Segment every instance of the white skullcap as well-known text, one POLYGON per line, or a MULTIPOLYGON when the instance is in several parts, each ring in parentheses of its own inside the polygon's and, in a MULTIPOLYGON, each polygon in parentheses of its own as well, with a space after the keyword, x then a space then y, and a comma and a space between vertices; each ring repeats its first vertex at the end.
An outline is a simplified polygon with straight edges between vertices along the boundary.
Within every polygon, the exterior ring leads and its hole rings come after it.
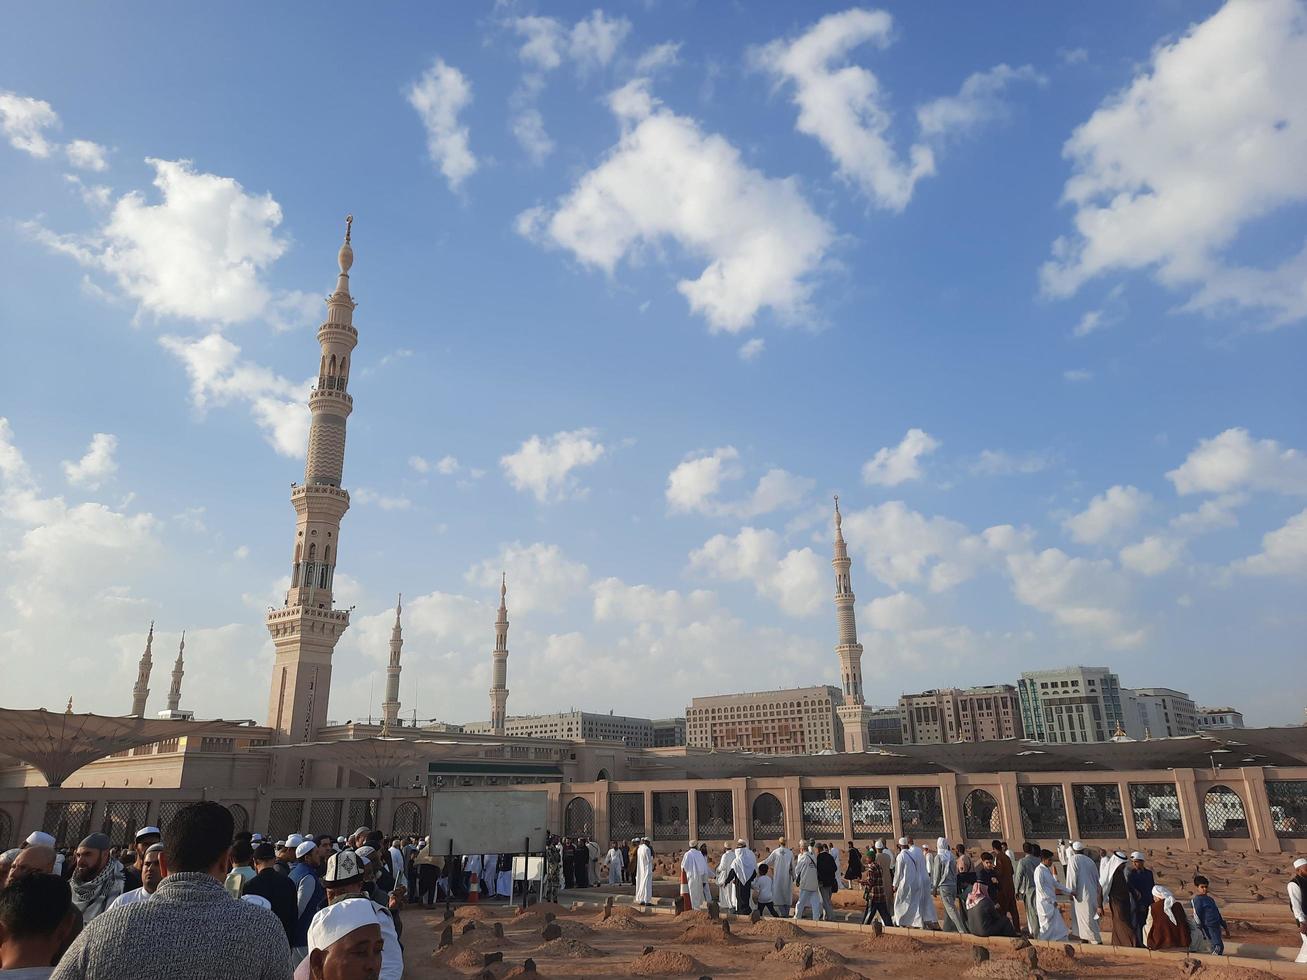
POLYGON ((303 841, 295 848, 295 857, 301 858, 315 850, 317 845, 311 841, 303 841))
POLYGON ((324 950, 360 928, 379 925, 372 901, 360 898, 346 900, 324 907, 314 917, 308 929, 308 949, 324 950))
POLYGON ((262 896, 251 894, 246 894, 241 896, 241 900, 272 912, 272 907, 270 901, 262 896))
POLYGON ((875 847, 879 849, 884 849, 886 845, 884 839, 878 839, 875 843, 875 847))
POLYGON ((251 838, 251 842, 254 843, 261 842, 265 840, 264 835, 256 832, 252 834, 251 838))
POLYGON ((343 836, 338 836, 337 843, 342 844, 346 843, 346 838, 343 836))
POLYGON ((29 846, 36 846, 55 847, 56 843, 56 839, 50 834, 40 831, 33 831, 26 839, 25 843, 29 846))
POLYGON ((1295 860, 1293 866, 1295 869, 1307 866, 1307 858, 1300 858, 1295 860))
POLYGON ((746 841, 742 839, 738 839, 737 842, 737 846, 742 846, 740 847, 746 846, 746 841))
POLYGON ((907 846, 910 840, 905 836, 898 839, 898 844, 901 846, 907 846))
POLYGON ((1146 860, 1144 853, 1139 851, 1134 851, 1131 855, 1131 860, 1135 860, 1142 861, 1146 860))
POLYGON ((291 834, 286 841, 288 847, 296 848, 305 841, 305 836, 298 834, 291 834))
POLYGON ((278 840, 275 845, 278 849, 284 848, 288 846, 287 841, 283 840, 278 840))
POLYGON ((1084 850, 1084 846, 1082 842, 1077 840, 1072 845, 1072 849, 1077 852, 1080 852, 1084 850))
POLYGON ((162 836, 161 831, 158 827, 148 826, 140 829, 135 833, 134 838, 139 840, 142 837, 150 835, 157 835, 162 836))

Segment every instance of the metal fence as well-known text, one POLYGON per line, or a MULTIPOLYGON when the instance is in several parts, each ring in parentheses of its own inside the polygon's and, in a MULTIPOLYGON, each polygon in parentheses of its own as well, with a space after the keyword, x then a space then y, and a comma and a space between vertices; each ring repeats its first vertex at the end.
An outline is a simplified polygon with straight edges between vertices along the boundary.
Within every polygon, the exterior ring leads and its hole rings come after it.
MULTIPOLYGON (((577 797, 568 802, 564 810, 563 831, 564 836, 571 837, 593 837, 595 831, 594 810, 589 801, 581 797, 577 797)), ((614 831, 612 832, 621 839, 626 839, 614 831)))
POLYGON ((645 836, 647 832, 643 792, 634 793, 612 793, 609 797, 609 824, 611 837, 620 841, 645 836))
POLYGON ((1236 838, 1247 838, 1249 834, 1248 821, 1242 800, 1234 790, 1224 784, 1210 787, 1204 795, 1203 806, 1204 816, 1208 837, 1225 839, 1236 838))
POLYGON ((1088 838, 1119 838, 1125 835, 1125 823, 1119 790, 1117 784, 1072 784, 1072 794, 1080 836, 1088 838))
POLYGON ((1001 834, 1002 829, 1001 814, 998 802, 992 794, 983 789, 974 789, 968 793, 963 802, 963 818, 965 834, 968 839, 992 839, 992 835, 1001 834))
POLYGON ((760 793, 752 803, 751 818, 752 839, 756 840, 776 838, 785 835, 783 807, 777 797, 770 793, 760 793))
POLYGON ((669 792, 653 792, 652 797, 652 808, 653 836, 655 840, 688 840, 690 835, 689 826, 688 791, 671 791, 669 792))
POLYGON ((1266 781, 1265 785, 1274 828, 1277 836, 1283 838, 1300 838, 1307 837, 1307 781, 1297 780, 1266 781))
POLYGON ((1024 834, 1033 838, 1065 838, 1069 832, 1064 795, 1061 785, 1018 785, 1017 790, 1024 834))
POLYGON ((1184 837, 1184 830, 1177 787, 1172 783, 1132 783, 1129 787, 1130 799, 1136 835, 1140 838, 1171 839, 1184 837))
POLYGON ((722 840, 735 837, 733 806, 733 796, 730 790, 698 790, 695 797, 696 809, 696 835, 701 839, 713 838, 722 840))
POLYGON ((875 788, 851 788, 849 804, 853 835, 857 838, 892 836, 893 830, 892 808, 890 792, 886 786, 875 788))
POLYGON ((943 836, 945 832, 941 791, 939 787, 905 787, 899 789, 899 800, 900 818, 903 832, 916 838, 927 839, 943 836))
POLYGON ((802 789, 801 796, 802 830, 805 838, 821 837, 828 839, 840 839, 843 835, 843 816, 840 790, 836 789, 802 789))

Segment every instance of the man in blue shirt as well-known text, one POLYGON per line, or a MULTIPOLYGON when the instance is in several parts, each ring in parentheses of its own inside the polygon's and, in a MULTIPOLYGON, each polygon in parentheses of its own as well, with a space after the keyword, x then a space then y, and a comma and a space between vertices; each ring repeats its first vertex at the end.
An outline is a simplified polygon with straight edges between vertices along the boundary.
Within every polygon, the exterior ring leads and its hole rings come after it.
POLYGON ((1196 874, 1193 880, 1197 893, 1192 902, 1195 920, 1200 930, 1210 943, 1213 955, 1223 955, 1224 951, 1222 932, 1228 938, 1229 930, 1214 900, 1209 894, 1209 880, 1204 876, 1196 874))
POLYGON ((1145 855, 1139 851, 1134 851, 1131 856, 1132 868, 1126 877, 1132 896, 1135 913, 1134 928, 1138 938, 1137 945, 1142 945, 1142 930, 1153 900, 1152 889, 1156 883, 1152 871, 1145 867, 1145 855))

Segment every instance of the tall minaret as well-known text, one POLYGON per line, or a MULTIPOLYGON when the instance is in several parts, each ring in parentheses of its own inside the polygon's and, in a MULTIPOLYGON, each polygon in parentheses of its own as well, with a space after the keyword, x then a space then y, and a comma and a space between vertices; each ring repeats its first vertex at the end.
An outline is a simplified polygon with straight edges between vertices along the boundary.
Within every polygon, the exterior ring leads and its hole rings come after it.
POLYGON ((855 596, 851 587, 850 571, 851 563, 842 531, 842 517, 836 495, 834 518, 834 551, 832 566, 835 572, 835 601, 838 629, 838 643, 835 650, 840 658, 843 705, 836 709, 844 730, 843 737, 845 751, 864 751, 868 741, 867 721, 861 669, 862 645, 858 642, 855 615, 855 596))
MULTIPOLYGON (((352 215, 346 218, 345 242, 338 252, 339 273, 335 291, 326 299, 327 317, 316 333, 321 348, 318 380, 308 399, 312 415, 304 483, 292 486, 291 499, 296 515, 291 584, 283 607, 271 609, 265 619, 276 650, 270 693, 268 723, 282 744, 312 741, 326 721, 333 649, 349 623, 349 611, 334 609, 332 590, 338 555, 340 523, 350 504, 349 494, 341 487, 346 435, 346 421, 352 410, 352 398, 347 392, 351 354, 357 342, 357 332, 351 320, 356 305, 350 293, 348 274, 354 260, 351 244, 352 215)), ((306 759, 277 762, 272 773, 273 785, 307 786, 311 780, 311 768, 306 759)))
POLYGON ((400 661, 403 642, 400 617, 402 609, 402 594, 397 601, 394 624, 390 641, 390 658, 387 670, 386 697, 382 704, 383 720, 383 733, 387 733, 396 724, 400 707, 399 695, 400 689, 400 661))
POLYGON ((490 721, 492 734, 501 735, 505 734, 506 704, 509 692, 506 683, 507 660, 508 656, 507 637, 509 624, 506 606, 506 573, 501 580, 501 599, 495 624, 495 644, 492 667, 492 686, 490 690, 490 721))
POLYGON ((184 673, 184 662, 185 634, 183 630, 180 641, 178 653, 171 676, 171 684, 167 702, 167 712, 172 713, 178 713, 181 694, 181 684, 184 673))
POLYGON ((143 718, 149 693, 149 680, 152 669, 152 656, 153 620, 150 625, 144 652, 138 664, 138 675, 133 691, 132 709, 130 714, 132 717, 143 718))

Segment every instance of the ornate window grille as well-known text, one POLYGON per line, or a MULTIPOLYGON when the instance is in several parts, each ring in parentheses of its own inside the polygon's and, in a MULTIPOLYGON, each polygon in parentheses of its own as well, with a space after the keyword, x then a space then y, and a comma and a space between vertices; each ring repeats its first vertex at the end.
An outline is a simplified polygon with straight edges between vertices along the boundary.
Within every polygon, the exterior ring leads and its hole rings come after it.
POLYGON ((308 830, 315 834, 330 834, 333 838, 340 833, 343 800, 314 800, 310 802, 308 830))
POLYGON ((1072 793, 1080 836, 1086 838, 1119 838, 1125 835, 1125 823, 1119 789, 1116 784, 1073 784, 1072 793))
POLYGON ((1066 806, 1061 785, 1042 784, 1038 785, 1018 785, 1017 790, 1024 834, 1035 839, 1064 839, 1069 833, 1066 806))
POLYGON ((900 815, 903 832, 919 840, 928 840, 944 835, 944 825, 942 799, 940 787, 910 787, 899 789, 900 815))
POLYGON ((392 822, 394 833, 400 836, 416 836, 422 834, 424 827, 422 809, 416 802, 406 801, 401 803, 396 807, 392 822))
POLYGON ((1209 838, 1249 838, 1248 823, 1243 803, 1238 794, 1228 786, 1218 785, 1208 789, 1204 796, 1204 815, 1209 838))
POLYGON ((88 801, 58 801, 47 802, 41 830, 54 836, 59 845, 73 847, 89 833, 92 803, 88 801))
POLYGON ((997 836, 1002 837, 1002 816, 998 801, 992 794, 983 789, 974 789, 966 795, 963 804, 964 831, 967 839, 978 839, 987 842, 997 836))
POLYGON ((733 796, 730 790, 698 790, 696 794, 696 821, 695 836, 700 839, 735 839, 733 807, 733 796))
POLYGON ((639 836, 645 836, 647 832, 643 793, 611 793, 609 797, 609 813, 610 835, 613 839, 626 840, 639 836))
POLYGON ((1129 789, 1136 835, 1141 839, 1160 838, 1180 838, 1185 836, 1177 788, 1174 783, 1131 783, 1129 789))
POLYGON ((751 812, 752 839, 759 840, 774 838, 784 835, 785 831, 784 810, 778 798, 770 793, 761 793, 753 802, 751 812))
POLYGON ((268 833, 273 840, 283 840, 293 834, 298 833, 303 829, 299 825, 302 819, 303 811, 303 801, 298 799, 283 799, 272 801, 269 814, 268 833))
POLYGON ((801 794, 802 818, 803 835, 808 838, 818 837, 837 840, 843 838, 843 809, 840 791, 836 789, 802 789, 801 794))
POLYGON ((889 789, 885 786, 875 788, 850 788, 849 802, 853 836, 859 838, 893 836, 892 806, 889 789))
POLYGON ((136 831, 146 824, 148 809, 148 801, 111 801, 107 803, 103 820, 100 830, 109 836, 112 842, 117 845, 129 845, 133 842, 136 831))
POLYGON ((680 841, 689 839, 688 792, 653 792, 652 797, 653 821, 653 835, 654 840, 680 841))
MULTIPOLYGON (((1284 838, 1300 838, 1307 837, 1307 781, 1299 780, 1272 780, 1265 783, 1274 828, 1277 836, 1284 838)), ((4 841, 4 835, 0 833, 0 842, 4 841)))

